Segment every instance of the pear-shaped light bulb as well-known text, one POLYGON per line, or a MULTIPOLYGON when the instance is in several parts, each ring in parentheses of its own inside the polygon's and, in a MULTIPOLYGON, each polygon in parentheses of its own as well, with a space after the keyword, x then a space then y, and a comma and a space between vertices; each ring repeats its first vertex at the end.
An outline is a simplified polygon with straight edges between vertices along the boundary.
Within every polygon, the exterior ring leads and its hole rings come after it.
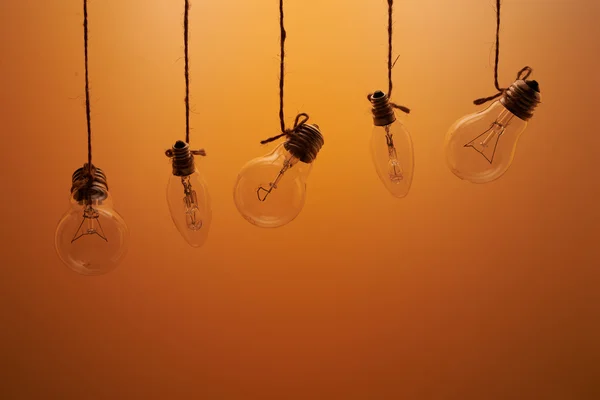
POLYGON ((83 168, 78 169, 72 176, 71 206, 59 222, 55 232, 55 247, 59 257, 69 268, 83 275, 100 275, 112 271, 125 256, 128 246, 129 232, 125 221, 113 207, 105 176, 102 170, 92 166, 92 176, 90 180, 87 163, 83 168))
POLYGON ((540 92, 538 83, 534 81, 517 80, 505 91, 500 99, 493 102, 489 107, 482 111, 468 115, 458 120, 450 127, 445 140, 445 150, 448 166, 455 175, 464 180, 474 183, 488 183, 501 177, 509 168, 513 160, 519 138, 527 125, 527 121, 533 116, 533 112, 540 100, 540 92))
POLYGON ((414 170, 414 153, 412 141, 410 134, 403 124, 396 118, 393 108, 387 95, 381 91, 377 91, 368 97, 373 106, 372 110, 374 125, 372 132, 370 145, 373 164, 381 181, 389 192, 394 196, 400 198, 404 197, 409 193, 412 182, 414 170))
POLYGON ((311 124, 303 124, 289 135, 286 141, 264 156, 253 159, 243 166, 237 177, 234 189, 234 202, 241 215, 251 223, 259 227, 270 228, 278 227, 286 224, 293 220, 301 211, 304 205, 306 196, 306 180, 310 172, 312 164, 324 142, 322 135, 317 125, 311 124))
POLYGON ((204 154, 204 151, 192 151, 187 143, 178 140, 166 154, 171 158, 173 169, 167 185, 167 199, 171 216, 174 223, 182 237, 193 247, 199 247, 204 244, 208 236, 212 219, 211 202, 206 183, 195 165, 194 154, 204 154))

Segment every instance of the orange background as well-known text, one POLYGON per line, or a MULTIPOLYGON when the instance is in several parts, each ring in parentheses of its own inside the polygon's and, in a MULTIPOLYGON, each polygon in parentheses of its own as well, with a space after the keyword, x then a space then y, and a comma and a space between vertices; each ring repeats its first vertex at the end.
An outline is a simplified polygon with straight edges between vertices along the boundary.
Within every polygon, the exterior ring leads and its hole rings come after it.
POLYGON ((600 7, 596 0, 504 1, 502 12, 500 85, 508 86, 521 66, 531 65, 544 99, 521 140, 512 168, 497 182, 478 186, 459 181, 445 167, 442 139, 453 120, 475 110, 472 99, 493 94, 494 1, 397 1, 395 16, 395 100, 414 109, 404 120, 414 139, 416 167, 410 196, 399 201, 387 193, 375 174, 368 149, 371 122, 366 93, 386 86, 386 5, 384 0, 288 0, 286 6, 287 49, 286 114, 289 125, 297 112, 307 112, 321 126, 326 142, 309 177, 307 205, 296 220, 278 230, 254 228, 238 214, 231 196, 237 171, 248 159, 265 153, 275 145, 259 146, 258 141, 277 133, 278 18, 277 1, 194 1, 191 8, 192 145, 207 148, 208 156, 200 161, 213 199, 213 226, 207 243, 198 251, 187 246, 170 219, 165 194, 170 168, 163 151, 184 135, 182 0, 93 0, 90 4, 90 71, 95 164, 105 170, 116 206, 131 228, 130 251, 121 266, 109 275, 91 278, 77 275, 59 263, 52 244, 57 219, 67 210, 71 173, 86 161, 81 1, 7 0, 0 2, 2 190, 0 297, 0 397, 6 399, 123 399, 128 398, 289 399, 600 399, 600 257, 598 242, 600 181, 598 116, 600 7))

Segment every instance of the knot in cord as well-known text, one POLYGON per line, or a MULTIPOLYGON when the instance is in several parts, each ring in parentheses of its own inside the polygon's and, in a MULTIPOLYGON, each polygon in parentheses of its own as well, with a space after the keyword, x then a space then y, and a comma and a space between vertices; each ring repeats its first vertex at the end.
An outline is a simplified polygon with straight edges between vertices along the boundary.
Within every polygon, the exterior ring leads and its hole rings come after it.
MULTIPOLYGON (((206 156, 206 151, 203 149, 200 149, 196 150, 189 150, 189 151, 192 155, 201 156, 206 156)), ((173 158, 175 155, 173 149, 169 149, 165 151, 165 155, 170 158, 173 158)))
POLYGON ((289 128, 284 129, 284 131, 280 134, 261 141, 260 144, 266 144, 274 141, 284 136, 289 137, 294 135, 300 127, 302 127, 309 119, 309 115, 305 113, 301 113, 296 116, 293 128, 289 129, 289 128))
MULTIPOLYGON (((480 105, 497 98, 501 96, 506 92, 507 88, 500 88, 496 80, 495 84, 496 88, 499 92, 491 96, 474 100, 473 103, 476 105, 480 105)), ((516 80, 525 80, 530 76, 533 71, 531 67, 526 66, 520 70, 517 74, 516 80)))
MULTIPOLYGON (((403 112, 407 114, 408 114, 411 112, 410 108, 407 107, 390 101, 389 104, 390 106, 403 112)), ((371 102, 372 102, 372 95, 373 97, 374 93, 369 93, 367 96, 368 101, 371 102)))
POLYGON ((411 110, 407 107, 391 102, 390 103, 390 104, 393 108, 398 109, 403 112, 407 114, 409 114, 411 110))

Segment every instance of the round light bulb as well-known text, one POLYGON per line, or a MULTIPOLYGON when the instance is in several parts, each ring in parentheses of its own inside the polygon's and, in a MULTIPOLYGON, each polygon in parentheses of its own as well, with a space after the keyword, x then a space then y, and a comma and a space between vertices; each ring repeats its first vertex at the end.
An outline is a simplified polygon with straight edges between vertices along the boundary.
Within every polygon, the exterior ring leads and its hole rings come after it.
POLYGON ((245 219, 257 226, 267 228, 279 227, 292 221, 301 211, 304 205, 306 196, 306 180, 312 168, 312 163, 323 143, 323 138, 317 125, 303 124, 292 134, 288 138, 286 142, 279 145, 272 151, 264 156, 251 160, 243 167, 238 175, 234 189, 234 201, 238 210, 245 219))
POLYGON ((464 180, 474 183, 488 183, 501 177, 509 168, 513 160, 517 144, 520 136, 527 126, 527 122, 533 115, 533 110, 540 101, 539 84, 535 81, 517 80, 505 92, 499 100, 495 101, 483 111, 468 115, 458 120, 450 127, 445 140, 445 149, 448 166, 455 175, 464 180))
POLYGON ((380 179, 388 191, 394 196, 400 198, 405 197, 410 190, 414 171, 414 153, 412 141, 410 134, 403 124, 396 118, 392 107, 386 94, 381 91, 376 91, 369 98, 373 105, 372 111, 374 122, 370 144, 373 163, 380 179))
POLYGON ((172 219, 179 232, 191 247, 201 247, 207 239, 212 219, 211 203, 207 186, 203 178, 195 166, 194 155, 188 144, 179 140, 167 154, 172 158, 173 172, 169 179, 167 187, 167 199, 172 219))
POLYGON ((129 235, 128 227, 123 219, 113 207, 112 200, 106 185, 106 178, 100 169, 95 169, 95 176, 92 184, 83 186, 78 184, 83 181, 87 165, 76 171, 73 176, 73 186, 69 209, 59 222, 55 232, 55 247, 59 257, 69 268, 83 275, 100 275, 112 271, 124 257, 127 251, 129 235))

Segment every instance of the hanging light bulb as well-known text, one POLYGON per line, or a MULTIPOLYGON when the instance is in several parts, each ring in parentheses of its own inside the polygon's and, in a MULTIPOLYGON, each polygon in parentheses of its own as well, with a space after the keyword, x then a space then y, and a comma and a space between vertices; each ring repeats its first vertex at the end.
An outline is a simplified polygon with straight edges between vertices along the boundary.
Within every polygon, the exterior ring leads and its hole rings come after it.
POLYGON ((414 154, 412 140, 408 131, 401 122, 397 120, 392 106, 387 95, 381 91, 376 91, 368 97, 373 106, 372 110, 374 125, 371 137, 371 155, 377 174, 388 191, 396 197, 401 198, 407 195, 411 186, 414 168, 414 154))
POLYGON ((71 205, 69 209, 59 222, 55 232, 55 247, 59 257, 68 267, 83 275, 98 275, 106 273, 114 269, 122 259, 127 252, 129 233, 126 223, 117 211, 113 209, 111 197, 109 193, 105 174, 99 168, 91 167, 92 178, 89 177, 88 163, 75 171, 72 177, 71 200, 71 205))
POLYGON ((177 141, 170 150, 166 150, 166 155, 171 158, 173 171, 167 186, 167 199, 172 219, 183 238, 193 247, 201 247, 207 239, 212 217, 209 195, 205 181, 195 166, 194 155, 205 155, 204 150, 190 150, 189 145, 182 141, 177 141))
POLYGON ((246 220, 259 227, 272 228, 284 225, 293 220, 301 211, 304 205, 306 193, 306 179, 310 172, 313 162, 324 143, 324 139, 317 125, 301 123, 287 136, 287 140, 265 156, 254 159, 247 163, 240 171, 234 189, 234 201, 238 210, 246 220))
POLYGON ((454 174, 460 178, 473 183, 487 183, 499 178, 507 171, 512 162, 519 137, 526 127, 529 119, 533 116, 533 112, 541 97, 538 83, 534 80, 525 80, 519 79, 512 84, 502 95, 499 100, 494 101, 488 108, 480 112, 468 115, 456 121, 450 128, 446 136, 445 148, 448 166, 454 174))

